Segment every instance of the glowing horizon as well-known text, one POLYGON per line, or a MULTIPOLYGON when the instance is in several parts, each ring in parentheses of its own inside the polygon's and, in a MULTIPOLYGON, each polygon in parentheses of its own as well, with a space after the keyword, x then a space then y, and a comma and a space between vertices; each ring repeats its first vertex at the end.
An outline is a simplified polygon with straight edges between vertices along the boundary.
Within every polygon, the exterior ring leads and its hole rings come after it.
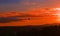
MULTIPOLYGON (((60 14, 59 11, 58 11, 59 9, 58 10, 55 10, 53 8, 51 8, 47 10, 46 9, 41 9, 41 12, 36 12, 34 13, 34 12, 8 12, 8 13, 2 13, 2 14, 0 14, 0 16, 1 16, 0 19, 4 20, 2 18, 7 19, 7 21, 4 22, 0 20, 0 24, 1 26, 26 26, 26 25, 44 25, 45 24, 53 25, 52 23, 59 23, 60 21, 59 20, 60 19, 60 14), (14 21, 15 19, 14 20, 8 20, 8 19, 16 18, 17 19, 17 21, 14 21), (27 20, 28 17, 30 18, 30 20, 27 20), (22 19, 22 21, 19 20, 22 19), (26 15, 26 17, 24 17, 26 15), (7 21, 9 21, 8 23, 7 21), (6 24, 5 22, 7 22, 6 24), (34 16, 32 17, 32 16, 34 16), (1 17, 3 17, 1 18, 1 17), (58 13, 57 13, 58 12, 58 13), (20 16, 21 16, 21 17, 20 16), (16 17, 17 17, 17 18, 16 17), (11 22, 10 22, 11 21, 11 22)), ((55 24, 54 24, 55 25, 55 24)))

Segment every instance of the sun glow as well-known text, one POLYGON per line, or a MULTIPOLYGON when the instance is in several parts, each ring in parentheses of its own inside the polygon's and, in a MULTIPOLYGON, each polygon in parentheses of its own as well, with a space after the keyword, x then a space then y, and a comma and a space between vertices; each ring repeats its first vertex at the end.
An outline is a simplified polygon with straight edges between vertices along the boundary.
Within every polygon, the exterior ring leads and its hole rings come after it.
POLYGON ((60 8, 54 8, 54 10, 59 10, 60 12, 60 8))
POLYGON ((56 15, 57 19, 57 21, 59 21, 60 23, 60 8, 55 8, 52 10, 56 10, 56 13, 52 15, 56 15))

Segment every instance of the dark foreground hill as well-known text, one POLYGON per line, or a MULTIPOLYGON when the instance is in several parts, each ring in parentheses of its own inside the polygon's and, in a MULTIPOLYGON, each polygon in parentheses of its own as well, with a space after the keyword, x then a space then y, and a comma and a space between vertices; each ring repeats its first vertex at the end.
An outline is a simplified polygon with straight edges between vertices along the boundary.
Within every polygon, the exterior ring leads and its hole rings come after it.
POLYGON ((10 26, 4 27, 0 27, 0 36, 60 36, 60 24, 59 26, 55 25, 49 25, 51 26, 47 25, 42 25, 38 26, 10 26))

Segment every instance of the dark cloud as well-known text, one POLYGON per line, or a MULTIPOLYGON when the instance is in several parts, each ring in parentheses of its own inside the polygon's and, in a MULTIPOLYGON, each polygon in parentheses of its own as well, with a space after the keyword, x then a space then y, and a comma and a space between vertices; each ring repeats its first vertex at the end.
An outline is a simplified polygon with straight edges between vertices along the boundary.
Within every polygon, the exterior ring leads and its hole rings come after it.
MULTIPOLYGON (((24 14, 19 14, 21 15, 13 16, 6 16, 8 17, 1 16, 0 19, 0 23, 4 23, 15 22, 27 20, 30 20, 32 16, 33 17, 36 17, 34 15, 24 14)), ((7 15, 7 14, 6 13, 6 15, 7 15)))
POLYGON ((25 19, 20 18, 19 20, 18 17, 14 16, 12 17, 0 17, 0 23, 8 23, 13 21, 17 22, 15 21, 21 21, 25 19))

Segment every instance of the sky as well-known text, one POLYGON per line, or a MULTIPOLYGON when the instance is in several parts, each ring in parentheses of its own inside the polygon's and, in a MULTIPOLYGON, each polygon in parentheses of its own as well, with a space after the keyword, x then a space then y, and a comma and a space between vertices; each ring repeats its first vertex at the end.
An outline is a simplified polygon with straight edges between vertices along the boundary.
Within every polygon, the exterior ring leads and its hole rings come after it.
POLYGON ((42 25, 42 24, 60 23, 60 15, 59 15, 60 14, 60 0, 0 0, 0 26, 23 26, 23 25, 42 25), (49 8, 59 8, 57 11, 56 10, 53 10, 49 8), (48 9, 46 10, 47 7, 48 9), (48 10, 49 9, 49 10, 48 10), (58 19, 58 20, 57 20, 58 19))
POLYGON ((0 12, 5 12, 12 11, 23 12, 27 12, 33 10, 31 9, 35 9, 38 8, 36 9, 45 8, 58 7, 60 7, 60 0, 0 0, 0 12))

